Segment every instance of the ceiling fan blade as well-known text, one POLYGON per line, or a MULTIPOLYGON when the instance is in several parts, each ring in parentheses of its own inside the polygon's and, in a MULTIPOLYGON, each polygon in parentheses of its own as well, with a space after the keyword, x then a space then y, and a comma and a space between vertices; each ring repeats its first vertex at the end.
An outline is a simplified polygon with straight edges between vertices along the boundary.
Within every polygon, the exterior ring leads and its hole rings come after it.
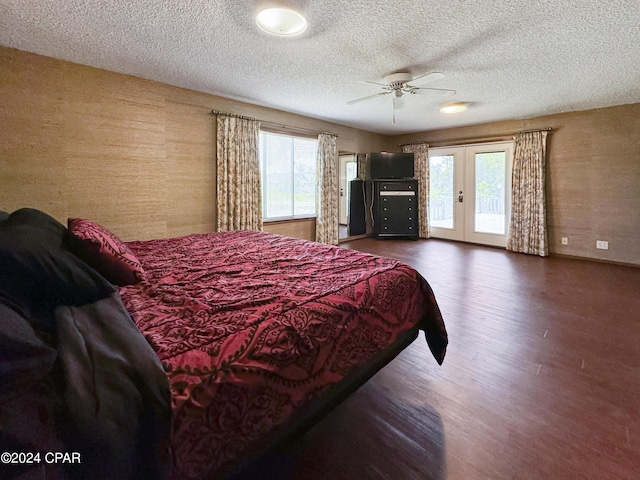
POLYGON ((382 95, 386 95, 392 92, 388 91, 384 91, 386 92, 381 92, 371 95, 356 99, 347 102, 349 105, 366 101, 377 97, 382 95))
POLYGON ((365 81, 356 81, 355 83, 363 85, 373 85, 385 87, 388 87, 388 84, 370 81, 363 80, 365 81))
POLYGON ((444 78, 444 74, 440 72, 430 72, 419 76, 412 79, 411 82, 412 83, 416 82, 418 80, 422 80, 419 84, 423 84, 438 80, 442 78, 444 78))
POLYGON ((426 95, 433 93, 444 95, 452 95, 456 93, 456 91, 451 89, 445 89, 425 87, 419 87, 407 86, 410 87, 406 91, 411 94, 426 95))

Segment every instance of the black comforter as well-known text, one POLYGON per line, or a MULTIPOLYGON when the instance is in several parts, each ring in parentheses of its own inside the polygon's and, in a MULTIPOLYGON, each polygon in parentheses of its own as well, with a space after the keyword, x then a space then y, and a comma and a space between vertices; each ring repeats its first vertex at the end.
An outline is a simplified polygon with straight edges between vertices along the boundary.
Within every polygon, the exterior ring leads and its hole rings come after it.
POLYGON ((73 254, 73 238, 64 226, 44 213, 31 209, 21 209, 9 215, 0 213, 0 453, 5 452, 0 465, 0 478, 111 479, 166 478, 167 448, 171 414, 167 378, 157 357, 129 316, 115 288, 98 273, 73 254))

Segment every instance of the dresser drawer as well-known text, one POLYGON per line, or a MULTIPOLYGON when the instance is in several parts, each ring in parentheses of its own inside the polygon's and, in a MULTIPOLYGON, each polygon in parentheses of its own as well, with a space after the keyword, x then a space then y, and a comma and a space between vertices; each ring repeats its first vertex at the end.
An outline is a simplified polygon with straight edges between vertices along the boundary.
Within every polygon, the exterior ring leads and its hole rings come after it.
POLYGON ((387 192, 392 192, 396 191, 401 192, 415 192, 417 186, 417 182, 413 181, 379 181, 378 184, 378 188, 381 195, 387 192))
POLYGON ((381 195, 379 200, 382 211, 393 211, 399 214, 403 215, 407 212, 411 212, 416 210, 416 200, 414 196, 383 196, 381 195))

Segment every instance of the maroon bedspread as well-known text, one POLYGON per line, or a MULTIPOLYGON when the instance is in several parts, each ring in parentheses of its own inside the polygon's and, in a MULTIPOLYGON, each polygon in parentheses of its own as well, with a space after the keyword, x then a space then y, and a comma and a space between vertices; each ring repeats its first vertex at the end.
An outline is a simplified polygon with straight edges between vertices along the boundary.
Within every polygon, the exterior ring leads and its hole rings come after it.
POLYGON ((430 286, 416 271, 401 263, 350 250, 255 231, 241 231, 191 235, 179 238, 127 243, 143 264, 146 274, 145 281, 120 289, 124 303, 141 331, 156 351, 168 375, 172 394, 173 421, 171 442, 174 478, 203 478, 232 461, 249 445, 264 438, 272 427, 284 421, 296 407, 317 396, 329 385, 342 379, 351 368, 367 361, 378 351, 394 342, 399 332, 419 326, 425 330, 436 359, 441 363, 446 346, 446 332, 430 286))

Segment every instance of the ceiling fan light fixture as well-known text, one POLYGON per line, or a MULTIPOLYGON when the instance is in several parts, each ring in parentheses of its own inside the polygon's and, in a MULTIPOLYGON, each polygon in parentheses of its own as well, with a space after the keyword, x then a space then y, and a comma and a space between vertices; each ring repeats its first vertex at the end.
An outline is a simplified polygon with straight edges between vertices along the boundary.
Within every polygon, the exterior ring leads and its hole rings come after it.
POLYGON ((306 30, 308 23, 305 17, 296 11, 286 8, 278 7, 265 9, 259 12, 256 17, 256 23, 260 29, 270 34, 278 36, 293 36, 301 34, 306 30))
POLYGON ((402 109, 405 105, 405 100, 401 93, 400 95, 396 94, 393 98, 393 106, 394 110, 402 109))
POLYGON ((452 103, 448 103, 443 105, 440 109, 441 113, 449 114, 460 113, 466 111, 468 107, 468 104, 463 102, 454 102, 452 103))

